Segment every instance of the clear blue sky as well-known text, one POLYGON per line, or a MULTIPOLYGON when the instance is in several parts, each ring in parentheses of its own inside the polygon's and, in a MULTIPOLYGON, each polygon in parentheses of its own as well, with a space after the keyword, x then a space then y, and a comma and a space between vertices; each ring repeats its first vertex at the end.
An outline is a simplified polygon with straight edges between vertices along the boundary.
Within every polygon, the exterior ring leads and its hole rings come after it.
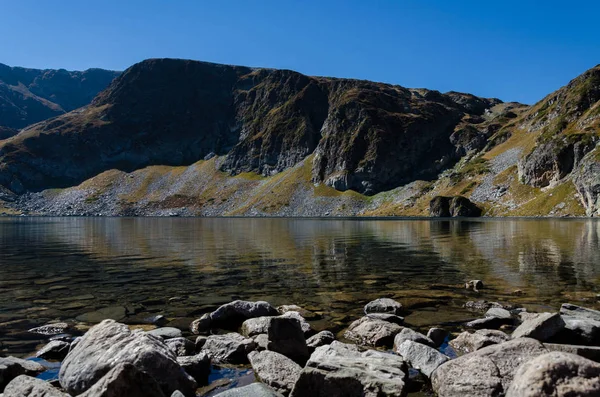
POLYGON ((0 63, 37 68, 62 68, 79 70, 94 67, 122 70, 136 62, 153 57, 175 57, 242 65, 293 69, 306 74, 367 79, 414 87, 423 87, 445 91, 454 90, 528 103, 533 103, 600 61, 600 0, 537 1, 385 0, 248 0, 244 1, 212 0, 76 0, 0 0, 0 63))

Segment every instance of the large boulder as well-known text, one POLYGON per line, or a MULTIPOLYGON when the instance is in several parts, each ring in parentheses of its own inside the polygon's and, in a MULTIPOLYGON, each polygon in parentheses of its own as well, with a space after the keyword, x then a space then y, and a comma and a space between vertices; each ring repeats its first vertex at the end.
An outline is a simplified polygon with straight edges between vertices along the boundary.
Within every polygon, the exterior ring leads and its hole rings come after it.
POLYGON ((596 321, 600 321, 600 311, 587 308, 571 304, 566 303, 561 305, 560 314, 563 315, 581 317, 596 321))
POLYGON ((409 340, 406 340, 396 348, 396 352, 400 354, 413 368, 420 370, 420 372, 429 378, 434 371, 442 364, 449 360, 449 358, 435 349, 426 345, 409 340))
POLYGON ((120 364, 131 364, 141 371, 145 372, 156 380, 165 394, 169 395, 176 390, 180 390, 187 396, 195 395, 196 383, 181 367, 177 362, 175 354, 167 347, 161 339, 140 330, 130 331, 126 325, 118 323, 112 320, 105 320, 89 330, 69 353, 63 362, 59 374, 59 380, 62 387, 71 394, 76 395, 81 394, 90 388, 112 369, 120 364))
POLYGON ((304 334, 299 321, 294 318, 276 317, 271 319, 267 332, 268 339, 267 350, 278 352, 291 359, 299 363, 304 364, 310 355, 304 334))
POLYGON ((527 319, 515 329, 511 338, 527 337, 536 339, 540 341, 547 341, 565 328, 565 323, 560 314, 556 313, 541 313, 536 316, 531 317, 527 319))
POLYGON ((341 397, 390 396, 398 397, 405 396, 408 370, 405 361, 399 356, 372 350, 362 351, 356 346, 333 341, 330 345, 318 347, 311 356, 302 372, 291 393, 291 397, 341 397))
POLYGON ((302 368, 295 362, 279 353, 271 351, 266 351, 258 352, 254 351, 247 356, 258 379, 283 395, 289 395, 300 375, 302 368))
POLYGON ((89 389, 84 393, 79 396, 84 397, 120 397, 124 396, 131 397, 166 397, 157 381, 147 373, 139 370, 134 365, 127 363, 121 363, 113 368, 89 389))
POLYGON ((345 332, 344 337, 361 345, 378 347, 381 346, 392 346, 394 341, 394 337, 404 328, 399 325, 365 316, 353 322, 345 332))
POLYGON ((380 298, 366 304, 364 308, 364 313, 368 315, 372 313, 384 313, 398 315, 402 313, 402 307, 401 303, 389 298, 380 298))
POLYGON ((440 397, 457 396, 487 396, 501 395, 507 390, 511 383, 518 367, 522 364, 549 351, 539 341, 529 338, 518 338, 499 344, 492 345, 449 361, 439 366, 432 376, 432 385, 434 390, 440 397))
POLYGON ((456 351, 462 354, 470 353, 490 345, 502 343, 510 340, 510 337, 502 331, 494 330, 478 330, 472 333, 470 332, 463 332, 454 339, 449 342, 450 346, 456 351))
POLYGON ((223 363, 236 364, 245 364, 248 362, 247 355, 256 348, 255 342, 251 339, 243 336, 237 333, 229 333, 222 335, 211 335, 205 340, 201 348, 211 359, 213 363, 219 364, 223 363))
POLYGON ((431 347, 435 347, 435 343, 431 339, 424 335, 409 328, 404 328, 395 336, 393 345, 396 352, 399 345, 400 346, 404 341, 409 340, 426 345, 431 347))
POLYGON ((519 367, 507 392, 507 397, 528 397, 561 396, 591 397, 600 395, 600 364, 573 354, 558 352, 552 352, 539 356, 525 363, 519 367))
POLYGON ((598 321, 583 317, 566 315, 561 315, 562 318, 565 324, 564 329, 562 330, 552 337, 551 341, 563 342, 571 344, 594 345, 600 345, 600 321, 598 321))
POLYGON ((283 397, 283 395, 271 389, 267 386, 261 383, 254 383, 247 386, 227 390, 216 395, 216 396, 221 397, 283 397))
POLYGON ((248 301, 237 300, 221 306, 216 310, 209 314, 203 315, 200 319, 196 320, 191 324, 190 329, 195 333, 202 333, 212 328, 236 329, 240 325, 246 320, 252 318, 268 316, 278 316, 277 310, 267 302, 263 301, 252 302, 248 301))
POLYGON ((183 356, 177 357, 177 361, 182 368, 190 375, 195 379, 198 384, 206 384, 211 370, 211 361, 209 356, 206 352, 202 352, 192 356, 183 356))
POLYGON ((25 375, 20 375, 10 381, 4 390, 3 397, 68 397, 70 396, 61 392, 55 388, 48 382, 25 375))
POLYGON ((429 207, 430 217, 477 217, 481 216, 482 210, 468 199, 462 196, 444 197, 446 196, 435 196, 430 202, 429 207))

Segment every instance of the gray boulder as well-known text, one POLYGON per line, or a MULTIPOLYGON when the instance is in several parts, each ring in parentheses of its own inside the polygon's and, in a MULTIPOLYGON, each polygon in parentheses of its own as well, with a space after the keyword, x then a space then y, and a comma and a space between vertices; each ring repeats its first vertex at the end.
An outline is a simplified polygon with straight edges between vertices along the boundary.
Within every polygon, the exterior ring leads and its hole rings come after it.
POLYGON ((182 331, 177 328, 171 327, 160 327, 162 328, 157 328, 153 330, 148 331, 148 334, 161 338, 164 340, 168 340, 169 339, 182 337, 182 331))
POLYGON ((453 396, 479 396, 502 395, 510 386, 517 368, 522 364, 549 351, 539 341, 529 338, 518 338, 499 344, 491 345, 449 361, 441 365, 432 375, 432 383, 433 389, 440 397, 453 396))
POLYGON ((353 341, 361 345, 378 347, 381 346, 392 346, 394 342, 394 337, 404 328, 399 325, 365 316, 353 322, 348 328, 344 335, 346 339, 353 341))
POLYGON ((199 319, 191 323, 190 328, 193 333, 202 333, 207 331, 212 328, 219 328, 232 329, 236 328, 246 320, 252 318, 270 316, 278 316, 277 310, 267 302, 261 301, 254 302, 237 300, 221 306, 216 310, 209 314, 205 314, 199 319))
POLYGON ((256 348, 255 342, 251 339, 243 336, 237 333, 230 333, 222 335, 212 335, 207 338, 201 348, 203 352, 207 353, 213 363, 222 364, 222 363, 237 364, 245 364, 248 362, 247 355, 256 348))
POLYGON ((398 315, 402 313, 402 305, 398 302, 392 299, 388 298, 380 298, 366 304, 364 308, 364 314, 379 313, 384 313, 398 315))
MULTIPOLYGON (((20 367, 19 374, 23 374, 31 376, 36 376, 41 373, 48 369, 43 365, 35 361, 18 358, 11 356, 6 357, 0 357, 0 366, 5 366, 7 367, 15 364, 20 367)), ((0 380, 0 384, 2 383, 0 380)))
POLYGON ((573 354, 558 352, 552 352, 539 356, 521 365, 516 372, 514 379, 507 392, 507 397, 532 397, 555 396, 566 396, 591 397, 600 395, 600 364, 573 354))
POLYGON ((330 344, 335 340, 335 335, 331 331, 325 330, 314 335, 305 341, 308 347, 314 349, 321 346, 325 345, 330 344))
POLYGON ((202 334, 207 333, 210 331, 211 327, 211 322, 210 313, 204 313, 200 318, 193 321, 190 325, 190 331, 195 334, 202 334))
POLYGON ((334 341, 329 345, 318 347, 311 356, 302 372, 291 393, 291 397, 352 397, 375 396, 393 396, 398 397, 405 396, 408 370, 405 361, 399 356, 372 350, 362 352, 355 346, 334 341))
POLYGON ((211 370, 211 361, 209 356, 206 352, 202 352, 198 354, 191 356, 185 356, 177 357, 177 361, 182 368, 191 376, 195 379, 198 384, 206 384, 211 370))
POLYGON ((566 344, 544 343, 543 345, 547 350, 552 351, 564 352, 574 354, 591 360, 600 363, 600 347, 592 346, 586 346, 566 344))
POLYGON ((276 317, 271 319, 267 332, 268 338, 267 350, 278 352, 295 361, 303 364, 308 358, 310 354, 308 348, 300 322, 294 318, 276 317))
POLYGON ((124 396, 131 397, 165 397, 161 387, 155 379, 147 373, 139 370, 134 365, 127 363, 121 363, 113 368, 89 389, 84 393, 79 396, 84 397, 120 397, 124 396))
POLYGON ((268 335, 266 334, 261 334, 257 335, 252 338, 256 344, 256 351, 262 351, 267 350, 268 344, 268 335))
POLYGON ((65 358, 68 353, 70 349, 70 344, 71 343, 57 340, 53 340, 55 341, 51 341, 36 353, 36 357, 42 358, 50 360, 61 360, 65 358))
POLYGON ((564 315, 581 317, 589 319, 596 321, 600 321, 600 311, 587 308, 571 304, 566 303, 561 305, 560 314, 564 315))
POLYGON ((529 318, 523 322, 520 326, 515 329, 512 335, 512 338, 528 337, 542 341, 546 341, 564 329, 565 323, 561 316, 557 313, 541 313, 536 316, 529 318))
POLYGON ((454 339, 449 342, 450 346, 456 351, 462 354, 470 353, 490 345, 502 343, 510 340, 510 337, 502 331, 494 330, 478 330, 472 333, 468 332, 463 332, 454 339))
POLYGON ((441 328, 437 328, 436 327, 429 329, 429 330, 426 336, 434 342, 436 348, 442 345, 448 336, 449 332, 441 328))
POLYGON ((61 392, 55 388, 48 382, 25 375, 20 375, 11 380, 6 387, 3 394, 4 397, 70 397, 66 394, 61 392))
POLYGON ((186 338, 182 337, 177 337, 171 339, 165 340, 165 344, 174 352, 176 356, 187 356, 195 354, 196 347, 195 343, 186 338))
POLYGON ((286 396, 290 393, 300 375, 302 368, 295 362, 279 353, 271 351, 263 351, 261 352, 253 352, 248 355, 249 360, 255 373, 259 380, 266 384, 275 390, 286 396))
POLYGON ((555 335, 552 339, 552 341, 558 341, 572 344, 595 345, 600 345, 600 321, 593 320, 588 318, 576 316, 562 315, 562 318, 565 323, 564 329, 555 335))
POLYGON ((496 308, 495 307, 488 309, 489 310, 485 313, 485 317, 494 317, 507 319, 511 319, 512 317, 511 313, 507 310, 502 308, 496 308))
POLYGON ((231 389, 220 393, 215 396, 222 397, 283 397, 283 395, 274 391, 267 386, 261 383, 254 383, 247 386, 231 389))
POLYGON ((449 358, 435 349, 426 345, 409 340, 405 340, 402 344, 397 347, 396 352, 400 354, 413 368, 420 370, 420 372, 429 378, 434 371, 442 364, 449 360, 449 358))
POLYGON ((393 345, 396 352, 399 345, 400 346, 404 341, 409 340, 426 345, 431 347, 435 347, 435 343, 431 339, 424 335, 409 328, 404 328, 395 336, 393 345))
POLYGON ((175 354, 167 347, 161 339, 140 330, 130 331, 126 325, 117 323, 112 320, 105 320, 89 330, 69 353, 63 362, 59 374, 59 380, 62 387, 68 392, 73 395, 81 394, 90 388, 112 369, 120 364, 133 364, 139 371, 146 372, 156 380, 165 394, 169 395, 176 390, 180 390, 186 395, 193 395, 196 388, 196 383, 181 367, 177 362, 175 354))
MULTIPOLYGON (((261 334, 266 334, 273 316, 266 316, 264 317, 252 318, 243 322, 240 333, 247 337, 252 337, 261 334)), ((293 311, 289 311, 277 317, 286 318, 294 318, 299 321, 305 336, 308 336, 314 333, 310 324, 297 312, 293 311)))
POLYGON ((488 317, 484 317, 486 318, 477 319, 466 323, 465 326, 469 328, 478 329, 497 329, 505 325, 509 325, 514 323, 512 318, 488 317))

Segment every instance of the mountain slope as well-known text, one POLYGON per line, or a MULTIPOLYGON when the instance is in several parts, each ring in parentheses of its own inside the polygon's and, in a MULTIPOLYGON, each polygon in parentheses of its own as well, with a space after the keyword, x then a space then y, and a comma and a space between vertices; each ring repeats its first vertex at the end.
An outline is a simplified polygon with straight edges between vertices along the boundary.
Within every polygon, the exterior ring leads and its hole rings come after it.
POLYGON ((90 69, 80 72, 74 72, 63 70, 42 70, 11 67, 0 63, 0 125, 8 128, 19 129, 31 124, 56 116, 86 105, 102 90, 106 88, 109 84, 120 73, 99 69, 90 69))

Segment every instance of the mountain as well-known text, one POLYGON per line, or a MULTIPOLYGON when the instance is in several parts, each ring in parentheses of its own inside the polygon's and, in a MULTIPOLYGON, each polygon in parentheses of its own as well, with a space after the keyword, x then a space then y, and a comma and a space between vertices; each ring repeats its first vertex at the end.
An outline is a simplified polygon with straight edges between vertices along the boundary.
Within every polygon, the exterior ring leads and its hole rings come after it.
POLYGON ((0 184, 10 211, 45 214, 180 215, 467 215, 482 212, 486 215, 596 215, 599 187, 595 149, 598 133, 598 66, 531 107, 462 93, 414 89, 367 81, 306 76, 289 70, 261 69, 173 59, 152 59, 136 64, 121 74, 87 106, 25 128, 16 136, 0 142, 0 184))
POLYGON ((34 123, 60 115, 88 104, 99 92, 107 87, 114 78, 118 76, 119 72, 97 69, 89 69, 85 71, 47 70, 28 69, 0 64, 0 125, 7 128, 20 129, 34 123))

